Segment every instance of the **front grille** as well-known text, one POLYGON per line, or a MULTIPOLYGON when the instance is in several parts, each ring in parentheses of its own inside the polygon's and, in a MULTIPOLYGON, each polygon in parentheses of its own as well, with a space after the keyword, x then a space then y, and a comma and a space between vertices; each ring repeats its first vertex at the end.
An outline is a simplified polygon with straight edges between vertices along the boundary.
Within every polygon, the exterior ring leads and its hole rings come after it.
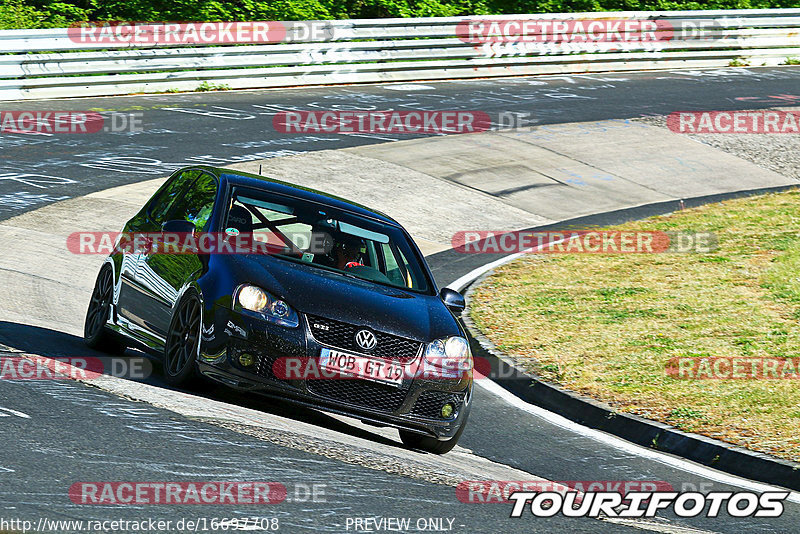
POLYGON ((421 394, 412 409, 412 414, 425 417, 442 419, 441 413, 441 409, 444 404, 450 401, 454 406, 454 414, 458 412, 464 399, 464 392, 457 393, 433 391, 428 391, 421 394))
POLYGON ((373 350, 365 351, 355 343, 356 332, 366 328, 359 326, 321 317, 308 315, 309 327, 314 338, 321 343, 337 348, 362 353, 367 353, 378 358, 399 361, 409 361, 415 359, 419 352, 422 345, 421 342, 370 329, 376 336, 377 344, 373 350))
POLYGON ((310 392, 316 395, 355 406, 386 412, 394 412, 400 408, 407 394, 406 390, 358 379, 330 379, 326 380, 308 380, 307 385, 310 392))
POLYGON ((258 360, 256 370, 257 374, 263 377, 275 380, 281 380, 273 371, 273 367, 275 363, 279 358, 275 355, 267 354, 259 351, 258 360))

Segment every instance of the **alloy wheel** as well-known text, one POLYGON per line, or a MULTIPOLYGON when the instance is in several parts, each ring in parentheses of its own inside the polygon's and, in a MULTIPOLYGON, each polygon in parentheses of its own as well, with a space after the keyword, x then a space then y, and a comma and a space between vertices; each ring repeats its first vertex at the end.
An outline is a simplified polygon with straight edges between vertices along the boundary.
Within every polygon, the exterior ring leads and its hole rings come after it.
POLYGON ((188 365, 193 363, 198 348, 200 329, 200 302, 195 298, 188 298, 181 305, 177 312, 167 339, 165 354, 165 370, 169 375, 178 376, 188 365))

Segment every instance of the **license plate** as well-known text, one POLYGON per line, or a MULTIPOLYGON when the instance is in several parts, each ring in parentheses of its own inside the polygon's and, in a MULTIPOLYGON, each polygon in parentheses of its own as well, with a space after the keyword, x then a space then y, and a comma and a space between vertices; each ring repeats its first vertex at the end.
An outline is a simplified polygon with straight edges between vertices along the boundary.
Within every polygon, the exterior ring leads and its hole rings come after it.
POLYGON ((399 387, 401 386, 404 373, 404 367, 395 363, 384 360, 372 358, 329 349, 323 348, 320 355, 320 367, 324 370, 344 375, 379 382, 399 387))

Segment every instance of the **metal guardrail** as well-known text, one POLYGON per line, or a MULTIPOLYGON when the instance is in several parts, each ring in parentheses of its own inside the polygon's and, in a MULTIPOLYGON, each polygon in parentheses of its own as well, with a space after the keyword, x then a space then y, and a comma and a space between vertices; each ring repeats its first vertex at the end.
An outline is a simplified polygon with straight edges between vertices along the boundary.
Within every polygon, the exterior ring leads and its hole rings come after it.
POLYGON ((800 57, 800 9, 644 12, 617 12, 436 18, 319 21, 281 23, 283 30, 281 41, 262 44, 193 43, 190 47, 166 43, 94 42, 76 38, 75 28, 0 31, 0 100, 190 91, 205 83, 237 89, 347 83, 409 81, 481 77, 728 66, 733 60, 757 66, 782 64, 787 58, 800 57), (592 40, 500 37, 468 38, 464 33, 465 24, 504 24, 510 21, 562 23, 571 26, 599 21, 607 23, 592 40), (667 37, 642 41, 615 40, 610 22, 652 21, 667 37))

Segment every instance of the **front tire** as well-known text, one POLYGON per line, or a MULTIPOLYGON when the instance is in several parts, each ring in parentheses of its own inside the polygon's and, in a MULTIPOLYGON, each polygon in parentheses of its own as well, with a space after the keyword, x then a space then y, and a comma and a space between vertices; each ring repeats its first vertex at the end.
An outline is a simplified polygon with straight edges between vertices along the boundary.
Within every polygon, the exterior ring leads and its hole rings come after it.
POLYGON ((188 387, 196 385, 200 378, 197 368, 196 360, 199 348, 201 328, 201 303, 199 297, 193 292, 189 292, 180 302, 173 316, 168 332, 165 345, 163 363, 165 381, 171 385, 181 387, 188 387))
POLYGON ((106 324, 110 314, 114 287, 113 272, 110 265, 106 264, 101 269, 98 275, 87 311, 84 327, 84 342, 90 348, 110 353, 119 353, 124 351, 125 345, 122 340, 107 328, 106 324))
POLYGON ((456 433, 452 438, 442 441, 432 437, 426 436, 403 430, 399 430, 400 439, 408 448, 417 449, 427 452, 440 455, 449 452, 454 448, 461 436, 466 426, 466 418, 456 433))

